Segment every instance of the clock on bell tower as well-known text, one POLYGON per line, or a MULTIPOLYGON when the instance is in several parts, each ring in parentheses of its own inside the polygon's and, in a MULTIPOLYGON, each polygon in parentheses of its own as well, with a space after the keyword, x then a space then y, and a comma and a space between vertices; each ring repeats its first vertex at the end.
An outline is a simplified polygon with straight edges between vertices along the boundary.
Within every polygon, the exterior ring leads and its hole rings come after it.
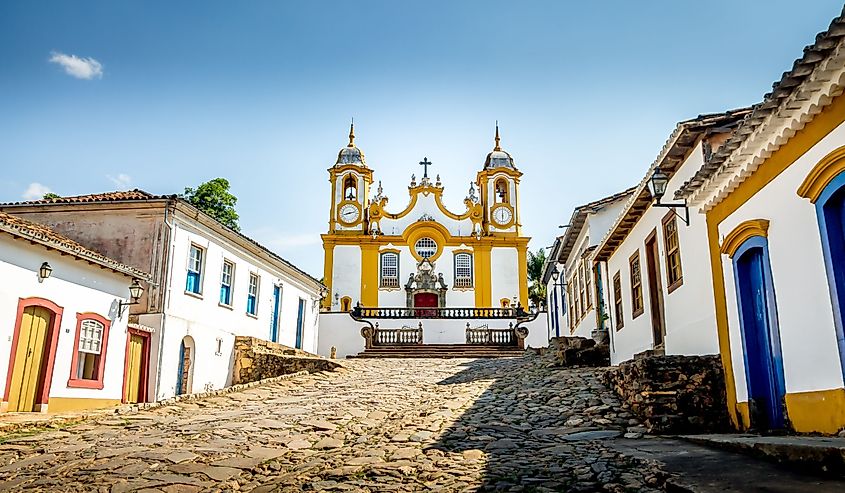
POLYGON ((342 232, 346 231, 359 233, 366 230, 366 217, 365 212, 368 204, 369 188, 372 182, 372 170, 367 167, 363 152, 354 145, 354 122, 350 127, 348 145, 340 150, 335 165, 328 170, 332 187, 332 198, 330 214, 330 224, 329 231, 334 232, 342 232))

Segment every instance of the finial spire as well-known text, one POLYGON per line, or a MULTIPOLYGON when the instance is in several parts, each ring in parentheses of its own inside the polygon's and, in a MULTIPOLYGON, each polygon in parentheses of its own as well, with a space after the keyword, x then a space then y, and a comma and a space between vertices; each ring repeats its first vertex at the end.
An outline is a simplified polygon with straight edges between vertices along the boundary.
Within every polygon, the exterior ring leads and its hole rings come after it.
POLYGON ((355 137, 354 132, 354 117, 351 122, 349 136, 349 142, 348 147, 354 147, 354 141, 355 137))
POLYGON ((498 125, 498 121, 496 121, 495 136, 495 144, 494 151, 501 151, 500 142, 499 130, 498 125))

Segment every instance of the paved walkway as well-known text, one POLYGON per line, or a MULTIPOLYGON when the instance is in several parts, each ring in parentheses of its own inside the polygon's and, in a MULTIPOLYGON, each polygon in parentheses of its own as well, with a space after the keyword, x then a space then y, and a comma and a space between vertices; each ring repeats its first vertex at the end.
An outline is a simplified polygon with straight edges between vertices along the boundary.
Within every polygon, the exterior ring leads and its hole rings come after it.
POLYGON ((514 491, 662 491, 668 476, 650 459, 636 457, 614 443, 635 442, 641 433, 637 422, 596 379, 596 369, 547 369, 539 358, 490 360, 355 360, 342 371, 305 376, 198 401, 180 403, 125 416, 101 417, 63 430, 0 438, 0 491, 27 489, 51 491, 133 491, 162 492, 222 491, 460 491, 491 490, 514 491), (630 439, 614 439, 624 432, 630 439))

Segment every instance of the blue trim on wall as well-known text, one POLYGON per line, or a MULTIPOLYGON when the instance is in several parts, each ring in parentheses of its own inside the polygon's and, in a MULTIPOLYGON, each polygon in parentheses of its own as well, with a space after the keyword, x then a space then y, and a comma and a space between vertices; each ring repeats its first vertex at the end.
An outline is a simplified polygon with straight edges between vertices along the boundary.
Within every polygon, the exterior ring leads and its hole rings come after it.
POLYGON ((840 173, 825 187, 815 204, 820 234, 833 314, 835 335, 839 352, 842 372, 845 380, 845 323, 843 319, 845 307, 845 173, 840 173))
POLYGON ((777 429, 785 427, 784 397, 786 393, 776 300, 767 239, 760 236, 755 236, 746 240, 735 252, 733 258, 734 276, 740 323, 747 389, 749 401, 762 397, 767 397, 767 428, 777 429), (747 332, 760 328, 756 321, 752 322, 748 320, 748 309, 755 308, 753 298, 755 289, 762 289, 765 306, 762 312, 755 312, 753 315, 764 319, 764 332, 756 335, 763 336, 763 340, 749 341, 747 332), (742 272, 749 267, 740 264, 747 262, 759 262, 762 286, 754 284, 755 280, 750 277, 751 285, 744 285, 742 272), (757 354, 752 363, 749 357, 749 349, 758 349, 760 343, 766 344, 769 354, 757 354), (767 396, 760 396, 761 384, 768 388, 767 396), (759 255, 759 259, 751 259, 755 255, 759 255), (767 382, 758 380, 764 378, 767 382))

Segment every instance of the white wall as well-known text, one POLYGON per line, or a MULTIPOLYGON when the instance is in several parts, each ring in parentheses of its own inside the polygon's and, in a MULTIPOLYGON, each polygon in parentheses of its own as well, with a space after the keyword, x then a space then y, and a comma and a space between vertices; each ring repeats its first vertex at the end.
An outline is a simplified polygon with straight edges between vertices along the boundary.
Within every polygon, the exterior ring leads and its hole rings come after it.
MULTIPOLYGON (((790 393, 843 388, 842 370, 835 336, 833 314, 815 206, 807 199, 798 196, 795 192, 811 170, 824 156, 845 143, 845 125, 840 125, 721 223, 718 228, 721 239, 743 221, 754 219, 769 219, 768 244, 776 300, 786 391, 790 393)), ((745 372, 733 268, 730 257, 721 256, 726 291, 732 364, 737 387, 737 397, 740 402, 747 401, 745 372)))
POLYGON ((511 300, 515 297, 519 299, 520 290, 519 287, 519 268, 518 253, 515 247, 495 247, 491 249, 491 303, 495 306, 500 306, 500 300, 506 298, 511 300))
MULTIPOLYGON (((645 246, 645 238, 657 229, 658 261, 663 297, 666 333, 665 338, 665 354, 701 355, 718 353, 718 338, 716 327, 711 275, 707 243, 706 222, 705 216, 690 210, 690 226, 677 219, 678 235, 680 245, 683 285, 668 294, 666 252, 662 224, 662 220, 669 210, 650 206, 607 262, 608 274, 606 285, 609 293, 608 311, 613 322, 614 349, 611 353, 611 362, 615 364, 631 359, 635 354, 654 348, 645 246), (640 266, 642 277, 644 312, 632 320, 630 272, 629 259, 637 250, 640 254, 640 266), (624 328, 616 330, 618 325, 613 308, 612 286, 613 278, 620 271, 623 304, 624 328)), ((665 197, 672 197, 675 189, 686 181, 692 172, 700 168, 704 156, 700 142, 668 184, 665 197)))
POLYGON ((0 382, 6 383, 19 298, 39 297, 49 300, 63 308, 51 386, 49 396, 70 398, 121 399, 127 332, 126 327, 127 313, 117 319, 117 300, 126 301, 131 278, 88 263, 21 240, 15 240, 5 233, 0 233, 0 301, 0 382), (74 343, 77 329, 77 313, 93 312, 111 321, 106 353, 103 389, 70 388, 66 385, 70 377, 74 343), (51 277, 38 283, 38 269, 47 260, 53 269, 51 277))
MULTIPOLYGON (((361 250, 359 246, 345 245, 335 245, 333 252, 333 267, 331 285, 332 292, 330 295, 333 304, 335 299, 335 294, 339 295, 338 299, 343 297, 348 296, 352 299, 351 305, 353 306, 360 301, 361 281, 361 250)), ((333 309, 339 309, 339 307, 333 307, 333 309)))
POLYGON ((215 235, 209 234, 187 222, 178 222, 171 243, 173 262, 170 280, 171 289, 165 303, 164 326, 158 337, 163 345, 161 352, 161 378, 157 395, 159 399, 174 396, 178 374, 180 343, 187 335, 193 338, 195 345, 192 392, 221 388, 230 384, 234 336, 248 336, 270 340, 274 285, 282 286, 279 320, 279 344, 295 347, 299 299, 305 301, 303 326, 302 349, 311 352, 317 352, 317 324, 319 293, 285 274, 272 265, 255 257, 215 235), (189 250, 192 243, 205 249, 201 297, 185 292, 189 250), (220 278, 224 258, 236 264, 231 307, 220 305, 220 278), (259 289, 256 316, 248 315, 246 309, 250 272, 259 274, 259 289), (217 355, 218 338, 222 340, 221 354, 217 355))

